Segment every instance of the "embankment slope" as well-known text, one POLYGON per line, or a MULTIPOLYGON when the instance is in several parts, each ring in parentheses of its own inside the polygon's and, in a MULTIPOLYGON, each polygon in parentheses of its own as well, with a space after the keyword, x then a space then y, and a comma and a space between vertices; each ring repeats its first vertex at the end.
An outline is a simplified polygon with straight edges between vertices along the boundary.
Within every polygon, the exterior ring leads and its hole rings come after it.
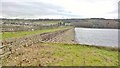
POLYGON ((105 48, 96 47, 83 45, 77 44, 70 44, 71 43, 76 43, 72 40, 74 39, 74 32, 73 34, 74 29, 73 28, 66 31, 61 34, 59 34, 53 38, 49 40, 42 42, 37 43, 33 45, 27 46, 21 46, 13 53, 8 56, 3 58, 2 65, 5 66, 118 66, 118 51, 113 49, 105 48), (55 43, 50 43, 53 42, 55 43), (66 43, 70 43, 68 44, 66 43))

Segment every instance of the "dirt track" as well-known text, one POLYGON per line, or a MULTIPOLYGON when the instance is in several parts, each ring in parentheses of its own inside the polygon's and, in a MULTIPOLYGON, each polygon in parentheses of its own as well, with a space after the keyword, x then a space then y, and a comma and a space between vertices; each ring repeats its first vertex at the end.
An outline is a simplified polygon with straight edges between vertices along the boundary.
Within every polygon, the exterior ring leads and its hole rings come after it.
POLYGON ((76 43, 74 37, 74 28, 73 28, 69 30, 64 32, 65 33, 62 33, 53 38, 46 42, 48 42, 61 43, 76 43))

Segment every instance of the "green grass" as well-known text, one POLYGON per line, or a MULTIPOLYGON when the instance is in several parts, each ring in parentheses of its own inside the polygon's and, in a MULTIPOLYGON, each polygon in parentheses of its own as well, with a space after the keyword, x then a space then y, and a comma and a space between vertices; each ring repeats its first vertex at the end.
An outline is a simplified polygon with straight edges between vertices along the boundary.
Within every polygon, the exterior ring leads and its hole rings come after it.
MULTIPOLYGON (((35 30, 35 31, 21 31, 21 32, 5 32, 3 34, 0 34, 0 36, 2 35, 2 37, 0 37, 0 39, 12 38, 12 37, 18 38, 18 37, 22 37, 27 35, 33 35, 33 34, 41 34, 41 33, 46 33, 46 32, 54 32, 54 31, 58 31, 58 30, 66 29, 67 27, 59 27, 60 28, 44 29, 44 30, 35 30)), ((69 27, 68 28, 69 28, 69 27)))
POLYGON ((39 43, 41 44, 37 44, 33 46, 20 48, 21 49, 17 51, 7 58, 3 60, 3 65, 7 65, 9 66, 13 65, 22 66, 40 66, 38 65, 43 66, 118 66, 118 51, 116 50, 100 47, 88 46, 77 44, 70 44, 54 43, 39 43))
POLYGON ((36 23, 47 24, 56 24, 60 22, 61 21, 36 21, 38 22, 33 22, 36 23))
MULTIPOLYGON (((67 44, 52 44, 51 45, 55 45, 57 47, 53 56, 55 56, 59 58, 62 58, 63 60, 64 61, 60 61, 56 63, 52 63, 48 64, 52 66, 53 65, 68 66, 72 66, 70 65, 75 66, 111 66, 118 65, 118 52, 116 51, 112 51, 110 48, 109 50, 105 48, 99 48, 87 46, 80 45, 78 44, 79 45, 67 44), (60 49, 57 49, 58 48, 60 49)), ((51 44, 49 44, 47 44, 49 45, 51 44)))

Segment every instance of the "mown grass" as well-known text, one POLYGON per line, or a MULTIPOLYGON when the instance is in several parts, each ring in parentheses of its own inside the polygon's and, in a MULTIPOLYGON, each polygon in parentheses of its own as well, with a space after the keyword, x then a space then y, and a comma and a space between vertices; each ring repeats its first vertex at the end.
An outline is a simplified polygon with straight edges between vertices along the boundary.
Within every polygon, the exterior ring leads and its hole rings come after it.
POLYGON ((52 32, 65 29, 70 27, 61 27, 57 28, 48 29, 38 30, 32 31, 28 31, 14 32, 4 32, 1 34, 0 35, 1 36, 3 37, 0 37, 0 39, 12 38, 15 37, 15 38, 22 37, 27 35, 38 34, 49 32, 52 32))
POLYGON ((77 44, 70 44, 54 43, 39 43, 41 44, 32 45, 34 46, 19 48, 21 49, 17 51, 7 58, 3 60, 3 65, 7 65, 9 66, 13 65, 22 66, 118 66, 118 51, 116 50, 109 49, 104 48, 100 48, 99 46, 99 48, 92 46, 88 46, 77 44))

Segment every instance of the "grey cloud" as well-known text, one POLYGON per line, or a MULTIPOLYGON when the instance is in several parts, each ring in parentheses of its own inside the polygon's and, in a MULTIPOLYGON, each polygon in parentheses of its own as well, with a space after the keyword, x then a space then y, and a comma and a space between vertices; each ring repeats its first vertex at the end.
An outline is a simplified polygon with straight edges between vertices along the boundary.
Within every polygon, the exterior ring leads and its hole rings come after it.
POLYGON ((40 3, 36 2, 2 2, 2 11, 1 11, 3 14, 4 16, 4 14, 12 17, 19 16, 32 16, 39 15, 37 16, 48 15, 70 15, 72 14, 68 11, 65 11, 63 7, 62 9, 62 7, 50 4, 39 2, 40 3))
MULTIPOLYGON (((120 10, 120 9, 115 9, 107 13, 110 14, 118 14, 118 10, 120 10)), ((119 13, 120 13, 120 12, 119 11, 119 13)))

